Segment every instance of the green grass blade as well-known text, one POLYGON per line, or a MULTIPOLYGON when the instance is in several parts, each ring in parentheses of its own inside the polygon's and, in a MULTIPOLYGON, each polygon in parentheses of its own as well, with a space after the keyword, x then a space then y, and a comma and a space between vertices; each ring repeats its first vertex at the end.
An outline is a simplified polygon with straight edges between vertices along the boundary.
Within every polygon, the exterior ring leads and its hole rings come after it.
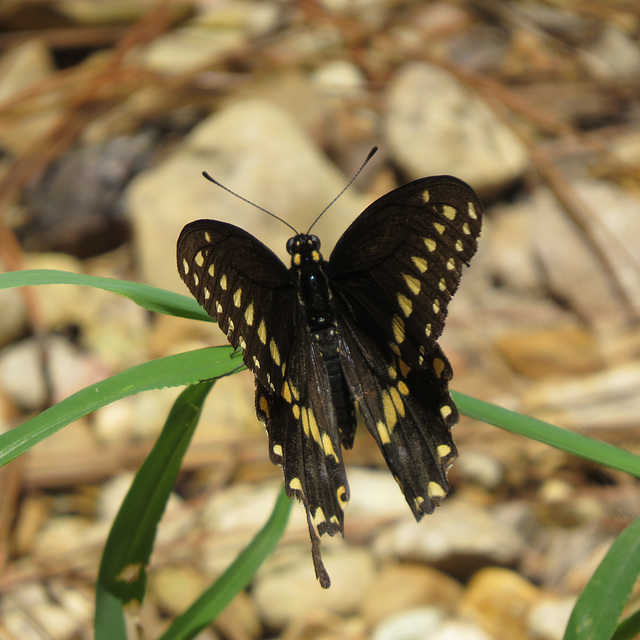
POLYGON ((94 634, 96 640, 102 640, 106 638, 110 640, 128 640, 123 604, 121 600, 107 591, 98 583, 96 586, 96 613, 94 621, 94 634))
POLYGON ((154 360, 131 368, 81 390, 20 425, 0 435, 0 466, 4 465, 68 424, 116 400, 147 390, 195 384, 202 381, 227 375, 242 365, 241 359, 233 354, 232 347, 210 347, 154 360))
POLYGON ((111 625, 116 606, 105 594, 115 596, 123 605, 133 600, 142 603, 146 587, 146 569, 154 544, 157 528, 178 475, 183 458, 199 420, 204 402, 214 382, 210 381, 187 387, 176 400, 155 445, 138 471, 113 524, 105 546, 98 576, 98 585, 101 596, 96 598, 95 632, 97 640, 112 640, 111 625))
POLYGON ((204 592, 188 610, 174 621, 161 640, 186 640, 194 637, 202 629, 209 624, 250 581, 261 564, 276 546, 283 533, 287 523, 292 503, 287 497, 283 486, 268 521, 250 543, 229 567, 208 590, 204 592))
POLYGON ((633 640, 640 637, 640 611, 637 611, 631 615, 620 623, 616 631, 612 637, 612 640, 633 640))
POLYGON ((640 572, 640 517, 634 521, 618 536, 577 601, 572 613, 563 640, 609 640, 614 634, 621 614, 640 572))
POLYGON ((140 283, 82 274, 78 274, 56 270, 37 269, 4 273, 0 275, 0 289, 4 289, 27 286, 57 284, 67 284, 87 286, 98 288, 118 294, 128 298, 140 306, 154 312, 197 320, 213 322, 212 318, 201 308, 193 298, 140 283))
POLYGON ((605 442, 577 433, 570 431, 532 417, 517 413, 454 391, 452 395, 459 410, 463 414, 535 440, 543 442, 556 448, 606 466, 626 472, 636 477, 640 477, 640 456, 605 442))

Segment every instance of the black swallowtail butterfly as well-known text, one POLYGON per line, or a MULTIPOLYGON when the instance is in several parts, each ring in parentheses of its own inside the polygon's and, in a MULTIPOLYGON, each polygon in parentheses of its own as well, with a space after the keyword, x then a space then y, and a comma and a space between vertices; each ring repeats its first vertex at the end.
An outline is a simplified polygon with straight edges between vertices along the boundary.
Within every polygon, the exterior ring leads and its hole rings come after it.
POLYGON ((354 442, 357 403, 365 424, 377 442, 416 519, 431 513, 448 491, 447 471, 458 454, 450 430, 460 417, 448 391, 452 368, 436 341, 443 330, 449 300, 459 285, 462 267, 474 256, 481 227, 482 204, 468 184, 449 176, 434 176, 413 181, 376 200, 351 224, 335 246, 328 261, 322 257, 317 236, 297 233, 286 244, 292 263, 288 269, 276 255, 255 237, 230 223, 203 219, 184 226, 177 244, 178 270, 193 296, 218 323, 232 345, 242 349, 244 362, 256 377, 256 415, 266 425, 271 462, 282 466, 287 494, 302 501, 306 510, 316 576, 325 589, 331 584, 320 554, 320 536, 343 533, 343 508, 350 497, 341 448, 350 448, 354 442))

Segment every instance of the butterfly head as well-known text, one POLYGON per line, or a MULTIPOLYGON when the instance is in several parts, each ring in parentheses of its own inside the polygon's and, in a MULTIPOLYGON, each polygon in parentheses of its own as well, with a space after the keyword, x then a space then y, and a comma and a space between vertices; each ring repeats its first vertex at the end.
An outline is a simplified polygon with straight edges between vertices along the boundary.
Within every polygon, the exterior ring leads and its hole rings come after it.
POLYGON ((317 264, 321 263, 323 259, 320 250, 320 241, 318 237, 312 234, 298 234, 287 241, 287 252, 291 255, 292 261, 292 266, 297 267, 309 264, 317 264))

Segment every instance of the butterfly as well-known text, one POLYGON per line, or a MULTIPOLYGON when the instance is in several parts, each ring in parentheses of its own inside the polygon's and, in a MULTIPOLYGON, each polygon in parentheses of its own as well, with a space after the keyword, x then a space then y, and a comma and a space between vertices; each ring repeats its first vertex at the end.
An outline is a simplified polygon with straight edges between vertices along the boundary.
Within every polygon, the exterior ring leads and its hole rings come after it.
POLYGON ((267 429, 271 462, 282 466, 287 494, 300 500, 305 507, 316 577, 325 589, 331 582, 320 555, 320 537, 344 532, 344 511, 350 495, 341 448, 352 448, 357 425, 356 404, 368 430, 373 436, 416 519, 432 512, 448 491, 447 471, 458 454, 450 430, 460 417, 447 388, 453 371, 437 341, 444 328, 448 302, 458 287, 462 268, 474 256, 481 228, 482 204, 471 186, 449 175, 417 179, 384 195, 367 207, 342 235, 327 261, 322 256, 317 235, 295 232, 286 245, 291 261, 289 268, 256 237, 229 223, 202 219, 186 225, 178 238, 177 257, 179 274, 198 302, 218 323, 233 347, 242 349, 244 363, 256 378, 256 413, 267 429))

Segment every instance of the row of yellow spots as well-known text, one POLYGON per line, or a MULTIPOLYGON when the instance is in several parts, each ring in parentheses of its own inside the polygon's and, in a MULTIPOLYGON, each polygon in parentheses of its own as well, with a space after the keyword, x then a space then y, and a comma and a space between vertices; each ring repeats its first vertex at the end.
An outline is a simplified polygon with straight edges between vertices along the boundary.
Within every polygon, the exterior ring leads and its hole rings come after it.
POLYGON ((405 382, 401 381, 395 387, 391 387, 388 391, 381 391, 382 406, 384 419, 377 422, 376 427, 380 441, 383 445, 391 443, 391 436, 397 424, 399 417, 404 418, 406 414, 406 409, 401 395, 408 395, 409 390, 405 382))
MULTIPOLYGON (((321 433, 314 413, 310 407, 301 407, 301 419, 304 433, 307 437, 311 437, 320 447, 326 457, 333 457, 335 462, 339 463, 338 457, 335 451, 329 434, 325 431, 321 433)), ((299 406, 293 405, 292 409, 299 406)))

